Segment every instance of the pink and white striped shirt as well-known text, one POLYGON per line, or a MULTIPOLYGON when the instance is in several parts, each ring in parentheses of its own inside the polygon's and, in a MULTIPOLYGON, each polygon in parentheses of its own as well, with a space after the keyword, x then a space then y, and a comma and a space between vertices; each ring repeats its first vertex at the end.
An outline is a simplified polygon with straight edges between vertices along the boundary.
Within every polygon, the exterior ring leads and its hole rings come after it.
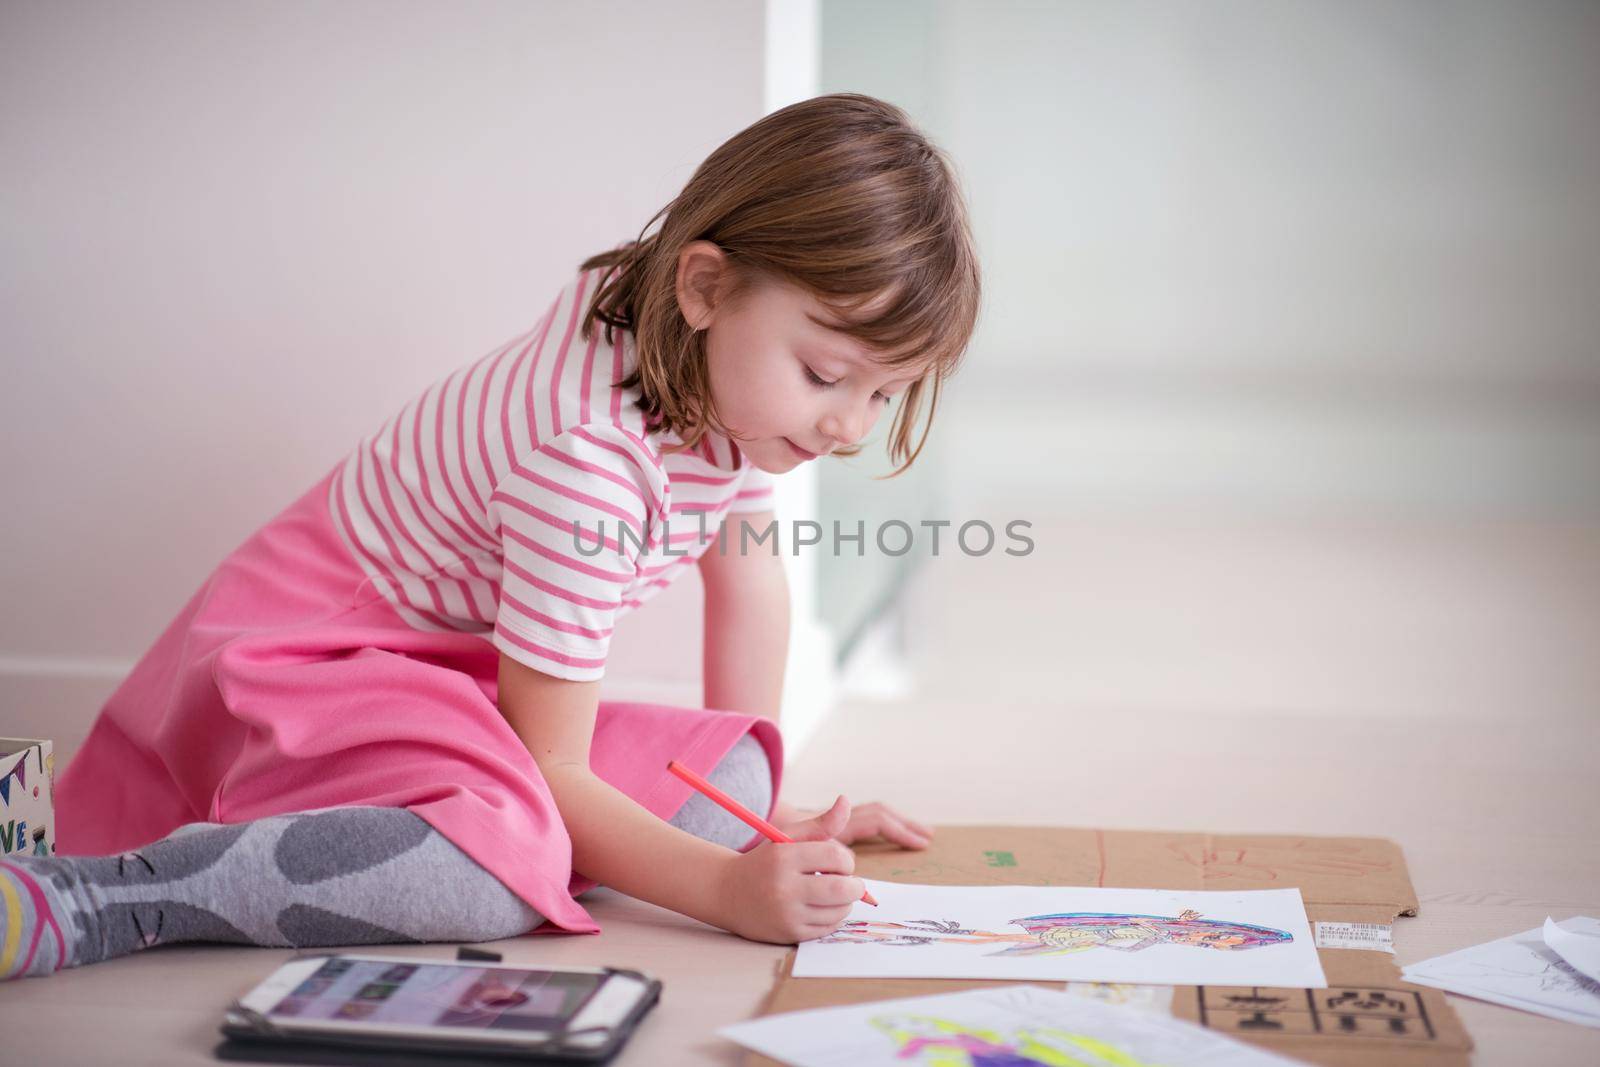
POLYGON ((660 592, 704 553, 726 515, 771 509, 773 482, 724 435, 708 434, 693 452, 664 453, 681 438, 647 426, 635 391, 613 387, 635 367, 634 335, 618 329, 607 345, 602 324, 587 343, 580 335, 581 316, 606 270, 578 273, 532 329, 430 388, 362 442, 342 464, 330 486, 329 505, 340 533, 369 578, 408 623, 422 630, 451 629, 481 634, 505 654, 541 672, 569 680, 600 679, 615 618, 660 592))

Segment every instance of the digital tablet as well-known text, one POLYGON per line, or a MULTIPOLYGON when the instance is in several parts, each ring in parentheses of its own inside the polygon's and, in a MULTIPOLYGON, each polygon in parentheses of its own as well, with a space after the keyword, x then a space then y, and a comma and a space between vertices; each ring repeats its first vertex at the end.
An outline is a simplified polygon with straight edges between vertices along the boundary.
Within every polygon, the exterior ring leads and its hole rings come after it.
POLYGON ((657 1001, 662 984, 638 972, 608 968, 528 968, 473 960, 446 961, 340 954, 304 956, 291 960, 228 1009, 221 1030, 232 1039, 282 1054, 292 1046, 314 1046, 418 1054, 600 1062, 618 1052, 636 1023, 657 1001))

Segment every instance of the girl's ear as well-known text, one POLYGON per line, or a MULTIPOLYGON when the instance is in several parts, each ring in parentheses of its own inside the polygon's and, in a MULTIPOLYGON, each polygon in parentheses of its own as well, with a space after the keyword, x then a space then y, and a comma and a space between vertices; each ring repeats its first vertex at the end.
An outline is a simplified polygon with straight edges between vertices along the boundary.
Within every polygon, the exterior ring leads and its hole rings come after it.
POLYGON ((698 331, 708 326, 718 304, 726 267, 726 255, 721 248, 709 241, 699 240, 687 243, 679 252, 675 290, 680 310, 692 330, 698 331))

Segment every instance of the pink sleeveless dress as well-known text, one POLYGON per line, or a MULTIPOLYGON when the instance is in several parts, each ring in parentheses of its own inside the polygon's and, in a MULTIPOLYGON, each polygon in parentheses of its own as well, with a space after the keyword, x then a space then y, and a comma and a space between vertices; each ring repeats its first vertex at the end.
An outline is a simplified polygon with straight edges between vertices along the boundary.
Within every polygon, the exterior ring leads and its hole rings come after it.
MULTIPOLYGON (((329 511, 331 473, 225 558, 109 700, 56 786, 58 849, 62 854, 111 854, 149 843, 188 821, 235 823, 286 813, 342 805, 403 806, 423 818, 549 920, 535 932, 599 932, 599 926, 573 897, 596 884, 571 869, 571 841, 537 765, 497 708, 498 650, 478 633, 414 629, 378 592, 343 543, 329 511)), ((660 818, 671 819, 691 790, 665 768, 673 758, 706 775, 747 731, 762 743, 773 769, 773 796, 777 797, 783 759, 781 736, 771 720, 746 714, 635 703, 602 702, 590 754, 594 772, 660 818)))

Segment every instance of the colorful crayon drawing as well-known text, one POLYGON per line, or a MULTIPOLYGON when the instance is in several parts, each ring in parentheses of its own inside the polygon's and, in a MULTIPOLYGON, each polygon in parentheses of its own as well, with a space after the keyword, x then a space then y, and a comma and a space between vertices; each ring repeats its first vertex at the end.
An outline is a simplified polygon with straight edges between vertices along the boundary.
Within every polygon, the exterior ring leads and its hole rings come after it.
POLYGON ((1024 929, 1022 934, 965 929, 955 921, 913 920, 905 922, 847 921, 841 928, 817 940, 821 943, 864 943, 894 945, 922 945, 936 942, 977 944, 1010 943, 1008 947, 986 956, 1060 956, 1100 947, 1130 953, 1163 944, 1229 951, 1293 942, 1292 933, 1251 924, 1204 918, 1191 908, 1174 917, 1135 914, 1079 912, 1036 915, 1010 921, 1024 929))
POLYGON ((1147 1063, 1100 1039, 1049 1027, 1018 1026, 1007 1038, 999 1030, 970 1026, 941 1017, 926 1015, 891 1015, 871 1017, 870 1024, 895 1042, 897 1059, 934 1067, 1077 1067, 1149 1067, 1147 1063))

